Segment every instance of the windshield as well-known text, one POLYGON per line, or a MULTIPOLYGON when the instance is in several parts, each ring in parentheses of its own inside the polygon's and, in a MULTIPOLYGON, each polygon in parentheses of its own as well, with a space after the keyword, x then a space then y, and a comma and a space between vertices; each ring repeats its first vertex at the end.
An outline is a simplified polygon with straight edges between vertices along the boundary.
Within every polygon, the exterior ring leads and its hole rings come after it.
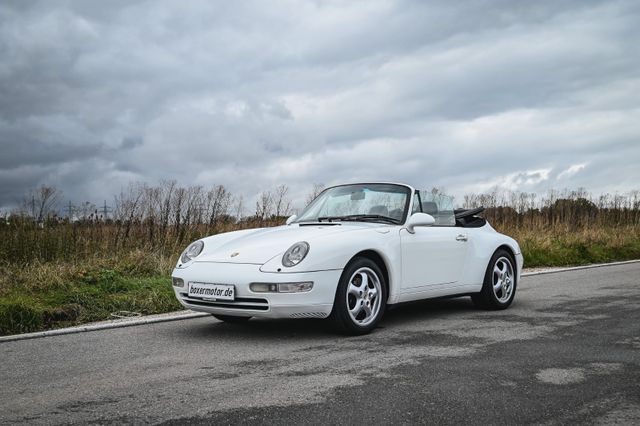
POLYGON ((391 184, 356 184, 333 187, 322 192, 301 214, 295 222, 304 222, 367 221, 399 224, 404 221, 409 202, 410 189, 404 186, 391 184))

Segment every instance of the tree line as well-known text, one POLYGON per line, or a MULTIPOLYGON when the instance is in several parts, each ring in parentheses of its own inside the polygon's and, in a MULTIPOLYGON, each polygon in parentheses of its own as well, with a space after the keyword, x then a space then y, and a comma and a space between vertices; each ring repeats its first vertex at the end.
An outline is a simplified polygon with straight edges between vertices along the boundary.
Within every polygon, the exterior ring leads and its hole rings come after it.
MULTIPOLYGON (((77 205, 70 202, 61 205, 62 192, 52 186, 43 185, 30 191, 22 200, 19 207, 6 216, 16 216, 30 218, 38 222, 61 220, 84 221, 111 220, 116 221, 147 220, 153 222, 159 222, 166 226, 170 224, 195 223, 212 225, 221 220, 256 218, 265 220, 274 216, 280 217, 290 215, 292 211, 292 206, 287 185, 282 184, 258 194, 254 211, 247 214, 248 209, 242 196, 234 196, 224 185, 215 185, 209 188, 201 186, 179 186, 176 181, 163 181, 158 185, 150 185, 146 183, 132 183, 113 198, 113 206, 98 206, 87 201, 77 205)), ((321 184, 314 184, 312 191, 313 198, 325 187, 321 184)))
MULTIPOLYGON (((189 242, 207 235, 247 228, 280 225, 294 210, 287 185, 280 185, 258 194, 254 205, 247 205, 243 197, 234 195, 224 185, 204 186, 182 186, 173 181, 164 181, 157 185, 141 183, 131 184, 114 197, 112 206, 97 207, 90 203, 75 206, 63 203, 62 193, 54 187, 42 186, 26 195, 20 209, 0 217, 0 237, 4 243, 0 245, 0 262, 29 262, 35 259, 44 261, 60 259, 77 260, 87 256, 113 256, 134 250, 171 256, 179 253, 189 242)), ((458 205, 465 208, 484 206, 486 210, 483 214, 497 230, 516 235, 523 231, 545 233, 575 232, 586 229, 607 229, 617 234, 630 227, 636 232, 640 227, 640 192, 592 195, 584 189, 559 191, 553 189, 544 194, 497 190, 484 193, 464 195, 458 205)), ((315 183, 304 200, 308 205, 325 186, 315 183)), ((444 193, 443 189, 433 188, 432 193, 444 193)))
POLYGON ((517 228, 542 229, 559 228, 569 230, 577 230, 592 227, 633 226, 640 226, 640 191, 634 190, 623 194, 617 193, 613 194, 605 193, 593 197, 584 187, 576 190, 550 190, 543 194, 514 191, 500 191, 496 190, 486 193, 465 195, 463 199, 464 208, 486 207, 484 217, 489 220, 492 225, 504 230, 517 228))
MULTIPOLYGON (((224 185, 202 186, 181 186, 175 181, 163 181, 156 185, 141 183, 132 183, 113 198, 112 206, 96 206, 88 202, 75 206, 70 202, 66 205, 62 201, 62 193, 55 187, 43 185, 29 192, 23 199, 19 208, 5 215, 0 222, 0 232, 6 243, 0 247, 0 259, 27 261, 32 258, 47 260, 87 255, 91 253, 114 253, 138 248, 174 252, 188 242, 206 235, 238 229, 281 224, 293 211, 288 186, 283 184, 259 193, 253 206, 247 205, 243 197, 234 195, 224 185)), ((314 184, 306 200, 312 200, 323 188, 323 184, 314 184)))

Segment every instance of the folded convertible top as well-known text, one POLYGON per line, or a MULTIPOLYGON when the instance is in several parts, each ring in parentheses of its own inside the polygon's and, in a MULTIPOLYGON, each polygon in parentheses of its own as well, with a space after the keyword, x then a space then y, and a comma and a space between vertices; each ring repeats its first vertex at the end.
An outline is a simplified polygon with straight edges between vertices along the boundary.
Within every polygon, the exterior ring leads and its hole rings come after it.
POLYGON ((454 211, 456 220, 457 219, 461 219, 476 215, 481 213, 486 209, 483 207, 477 207, 479 208, 469 209, 457 209, 454 211))
POLYGON ((483 218, 476 215, 482 213, 485 209, 483 206, 478 208, 470 209, 457 209, 454 211, 456 226, 460 227, 471 228, 477 228, 482 227, 488 222, 483 218))

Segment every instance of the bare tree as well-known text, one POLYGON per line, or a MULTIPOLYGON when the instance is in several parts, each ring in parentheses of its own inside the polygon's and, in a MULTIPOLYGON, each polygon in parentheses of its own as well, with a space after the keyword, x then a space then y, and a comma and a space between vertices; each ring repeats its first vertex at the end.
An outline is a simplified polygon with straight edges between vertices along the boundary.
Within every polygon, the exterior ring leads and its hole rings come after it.
POLYGON ((175 196, 172 201, 173 217, 173 223, 175 226, 175 233, 179 235, 183 217, 183 210, 185 202, 186 196, 186 189, 181 187, 177 187, 175 191, 175 196))
MULTIPOLYGON (((126 192, 123 190, 119 195, 115 197, 114 217, 120 224, 124 224, 124 233, 121 240, 123 244, 129 239, 133 222, 139 219, 142 215, 142 201, 144 194, 144 184, 138 183, 128 185, 126 192)), ((120 226, 116 235, 116 245, 120 240, 120 226)))
POLYGON ((227 215, 232 201, 231 193, 222 185, 218 185, 207 191, 205 202, 209 228, 211 228, 217 221, 220 217, 227 215))
POLYGON ((186 187, 186 212, 184 218, 184 222, 185 226, 189 227, 194 224, 202 222, 202 215, 203 205, 201 197, 203 191, 201 186, 186 187))
POLYGON ((268 218, 272 215, 273 207, 273 194, 269 191, 264 191, 260 193, 256 202, 256 211, 255 213, 257 218, 264 220, 268 218))
POLYGON ((62 194, 59 190, 52 186, 41 185, 39 188, 31 190, 29 196, 23 199, 23 211, 40 223, 57 212, 57 206, 62 194))
POLYGON ((168 181, 161 181, 161 198, 159 216, 160 214, 160 219, 161 233, 163 237, 166 236, 166 231, 170 223, 171 210, 172 202, 177 183, 173 180, 168 181))
POLYGON ((306 200, 306 204, 304 205, 308 205, 324 190, 325 186, 323 183, 314 183, 311 192, 307 195, 306 200))
POLYGON ((275 216, 288 216, 291 212, 291 203, 287 196, 288 191, 288 187, 283 184, 276 187, 274 195, 274 200, 273 204, 275 209, 275 216))
POLYGON ((159 221, 160 213, 162 205, 162 187, 156 187, 145 185, 144 188, 144 197, 142 203, 142 220, 145 224, 147 234, 150 244, 154 244, 157 240, 156 235, 156 225, 159 221))

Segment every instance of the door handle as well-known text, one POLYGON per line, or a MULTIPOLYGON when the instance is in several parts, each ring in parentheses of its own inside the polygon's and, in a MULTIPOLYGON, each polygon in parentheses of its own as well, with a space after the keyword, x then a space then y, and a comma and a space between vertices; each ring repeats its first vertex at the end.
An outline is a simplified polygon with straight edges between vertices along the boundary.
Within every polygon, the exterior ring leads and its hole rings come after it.
POLYGON ((467 241, 468 239, 467 235, 461 234, 460 234, 456 237, 456 241, 467 241))

